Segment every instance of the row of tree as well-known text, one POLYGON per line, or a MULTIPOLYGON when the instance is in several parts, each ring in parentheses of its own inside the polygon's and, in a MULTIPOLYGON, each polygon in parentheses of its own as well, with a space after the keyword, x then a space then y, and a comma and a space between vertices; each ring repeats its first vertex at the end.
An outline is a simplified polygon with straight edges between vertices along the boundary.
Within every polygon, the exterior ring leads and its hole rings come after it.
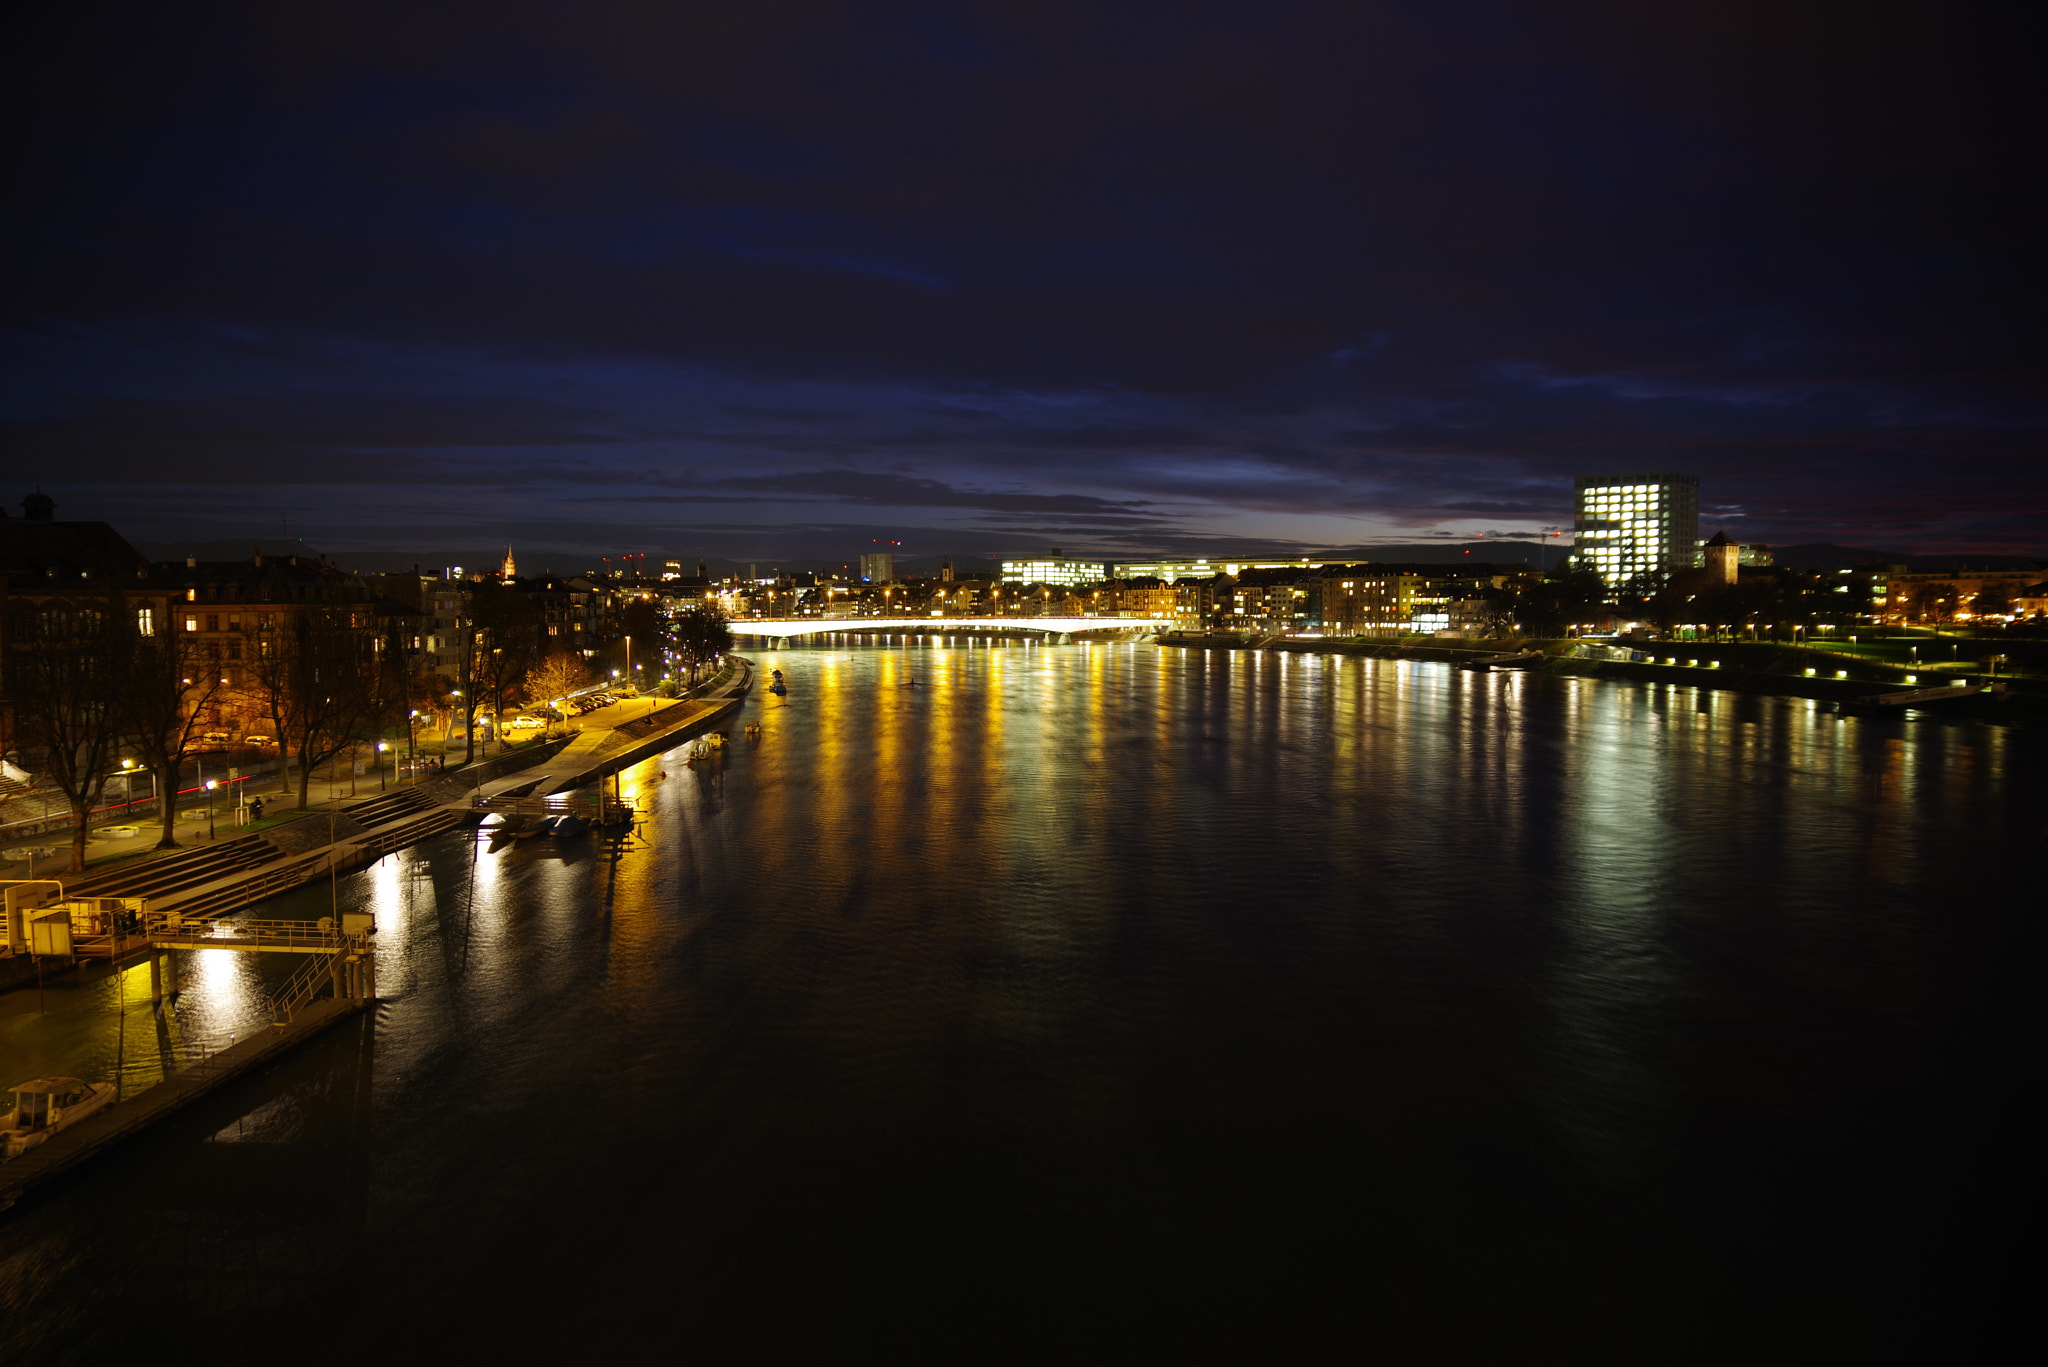
POLYGON ((160 846, 173 847, 179 773, 214 708, 232 700, 269 719, 281 754, 298 762, 302 805, 313 770, 365 736, 382 733, 410 710, 415 691, 397 620, 372 618, 359 607, 320 607, 284 614, 276 629, 245 632, 241 658, 231 664, 217 658, 217 647, 116 596, 93 604, 45 608, 33 633, 17 633, 7 653, 5 685, 19 749, 66 799, 74 815, 72 869, 82 868, 89 813, 100 804, 119 759, 129 755, 156 780, 163 830, 160 846))
MULTIPOLYGON (((497 716, 522 694, 543 703, 583 688, 593 673, 580 652, 546 650, 545 625, 521 594, 485 584, 471 595, 465 639, 467 681, 419 670, 408 650, 406 618, 372 613, 366 604, 309 607, 277 616, 275 627, 245 629, 223 660, 218 642, 204 640, 117 596, 39 610, 32 629, 13 632, 0 677, 14 723, 13 745, 66 800, 73 814, 72 869, 82 869, 88 824, 122 758, 133 757, 162 794, 160 847, 175 847, 176 794, 183 766, 220 707, 256 715, 272 728, 288 783, 295 767, 299 805, 307 806, 313 773, 361 745, 412 733, 412 717, 444 707, 463 717, 470 759, 474 759, 475 711, 488 698, 497 716)), ((651 663, 675 655, 693 682, 698 669, 732 647, 732 635, 714 608, 692 608, 665 624, 650 605, 635 603, 625 622, 651 663)))

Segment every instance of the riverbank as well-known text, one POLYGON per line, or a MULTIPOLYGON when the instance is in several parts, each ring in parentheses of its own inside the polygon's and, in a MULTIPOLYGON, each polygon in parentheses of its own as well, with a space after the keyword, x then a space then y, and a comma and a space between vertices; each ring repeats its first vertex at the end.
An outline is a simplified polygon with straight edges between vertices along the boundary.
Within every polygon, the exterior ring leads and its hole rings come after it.
POLYGON ((738 711, 752 682, 750 662, 734 655, 729 666, 701 690, 707 696, 661 703, 651 713, 509 753, 416 784, 300 815, 266 829, 186 850, 138 852, 138 856, 52 877, 53 888, 11 899, 0 933, 0 992, 25 988, 43 976, 75 967, 77 959, 35 960, 26 953, 7 953, 5 947, 23 943, 22 917, 59 896, 143 898, 153 912, 174 912, 189 919, 220 916, 306 883, 368 866, 389 854, 470 821, 480 796, 543 796, 580 787, 711 729, 738 711))
MULTIPOLYGON (((1555 675, 1681 685, 1723 691, 1802 698, 1831 703, 1855 702, 1880 694, 1951 684, 1985 682, 1986 675, 1914 669, 1845 657, 1818 649, 1745 642, 1650 642, 1635 646, 1567 640, 1526 640, 1448 644, 1336 638, 1264 637, 1175 633, 1156 638, 1159 646, 1205 649, 1258 650, 1297 654, 1334 654, 1464 665, 1518 650, 1537 650, 1542 658, 1526 667, 1555 675)), ((1996 720, 2048 719, 2048 689, 2020 680, 2000 690, 1938 702, 1939 714, 1996 720)))

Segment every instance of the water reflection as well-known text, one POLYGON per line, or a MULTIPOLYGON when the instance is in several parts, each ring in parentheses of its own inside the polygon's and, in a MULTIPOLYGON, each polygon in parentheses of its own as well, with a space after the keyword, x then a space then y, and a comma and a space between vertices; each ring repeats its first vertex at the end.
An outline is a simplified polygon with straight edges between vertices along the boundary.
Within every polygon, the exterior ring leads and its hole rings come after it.
MULTIPOLYGON (((531 1349, 534 1250, 551 1250, 547 1304, 579 1306, 578 1351, 624 1347, 606 1326, 647 1323, 712 1359, 784 1354, 899 1359, 989 1348, 962 1326, 991 1317, 1022 1337, 1159 1347, 1162 1321, 1237 1330, 1283 1303, 1304 1326, 1366 1294, 1385 1334, 1424 1324, 1459 1348, 1541 1332, 1632 1341, 1673 1322, 1756 1332, 1757 1278, 1797 1261, 1829 1305, 1883 1306, 1914 1251, 1861 1216, 1871 1184, 1924 1162, 1922 1112, 1980 1123, 1986 1103, 1952 1080, 2018 1065, 1998 1011, 2016 963, 2007 909, 2042 830, 2038 735, 1836 718, 1797 702, 1373 660, 1088 644, 1029 648, 967 639, 764 651, 791 691, 748 702, 762 735, 704 763, 672 750, 619 776, 645 820, 630 836, 491 844, 457 832, 266 908, 278 916, 374 909, 380 953, 374 1070, 357 1041, 313 1048, 204 1115, 133 1146, 138 1174, 250 1149, 137 1211, 114 1168, 0 1232, 0 1260, 51 1267, 47 1293, 77 1300, 80 1353, 162 1325, 236 1347, 257 1339, 221 1307, 260 1284, 295 1316, 341 1268, 257 1194, 338 1171, 385 1285, 432 1286, 434 1296, 364 1295, 348 1312, 356 1329, 424 1350, 531 1349), (236 1215, 192 1246, 240 1259, 216 1302, 180 1302, 114 1275, 137 1239, 174 1250, 219 1207, 236 1215)), ((74 984, 46 1019, 0 998, 0 1044, 34 1070, 159 1077, 189 1032, 234 1030, 271 969, 254 957, 204 951, 176 1011, 149 1011, 146 968, 74 984)))

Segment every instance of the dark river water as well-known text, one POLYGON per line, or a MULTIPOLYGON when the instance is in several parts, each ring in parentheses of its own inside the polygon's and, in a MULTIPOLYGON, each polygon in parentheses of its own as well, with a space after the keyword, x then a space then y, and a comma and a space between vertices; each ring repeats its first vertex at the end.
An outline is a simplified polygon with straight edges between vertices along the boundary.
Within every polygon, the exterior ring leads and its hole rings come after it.
MULTIPOLYGON (((748 702, 762 735, 695 769, 668 755, 623 776, 647 817, 633 839, 487 849, 458 832, 272 905, 278 916, 375 909, 381 1003, 370 1026, 343 1025, 0 1219, 0 1362, 275 1356, 280 1363, 456 1353, 582 1360, 885 1362, 1315 1355, 1419 1361, 1909 1361, 1964 1356, 2032 1286, 2017 1276, 2034 1195, 2038 880, 2048 833, 2042 733, 1964 723, 1838 719, 1807 702, 1378 661, 1092 645, 897 644, 755 653, 790 676, 790 697, 748 702)), ((186 955, 187 992, 166 1020, 151 1016, 145 968, 0 998, 1 1083, 52 1070, 140 1085, 261 1022, 258 994, 277 957, 186 955)))

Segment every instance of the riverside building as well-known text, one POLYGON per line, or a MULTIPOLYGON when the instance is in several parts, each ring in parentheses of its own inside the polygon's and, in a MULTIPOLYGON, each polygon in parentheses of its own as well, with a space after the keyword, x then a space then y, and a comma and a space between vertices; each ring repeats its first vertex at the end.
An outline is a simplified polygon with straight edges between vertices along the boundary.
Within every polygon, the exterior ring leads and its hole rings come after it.
POLYGON ((1695 475, 1661 472, 1576 478, 1575 554, 1599 573, 1606 586, 1617 587, 1641 575, 1664 577, 1695 565, 1698 546, 1698 481, 1695 475))
POLYGON ((1002 561, 1000 581, 1005 584, 1043 584, 1062 587, 1073 587, 1100 582, 1105 578, 1105 563, 1098 560, 1083 560, 1066 557, 1060 549, 1054 548, 1048 557, 1002 561))

